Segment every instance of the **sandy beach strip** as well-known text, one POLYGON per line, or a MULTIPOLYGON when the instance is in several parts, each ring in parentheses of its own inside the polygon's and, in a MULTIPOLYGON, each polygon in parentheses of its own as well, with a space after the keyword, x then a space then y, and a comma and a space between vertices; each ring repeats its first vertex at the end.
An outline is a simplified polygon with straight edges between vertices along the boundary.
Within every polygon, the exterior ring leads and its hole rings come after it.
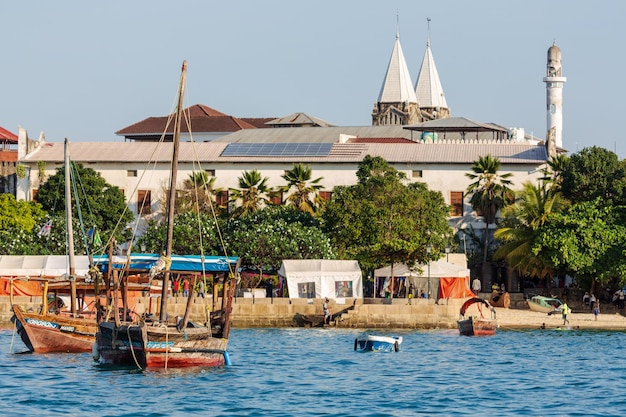
POLYGON ((569 323, 564 326, 562 316, 559 314, 548 315, 547 313, 542 313, 528 310, 496 308, 498 325, 502 329, 539 329, 544 322, 546 329, 567 328, 591 330, 626 330, 626 318, 622 314, 611 312, 604 314, 600 313, 595 321, 595 314, 588 312, 572 313, 568 315, 569 323))

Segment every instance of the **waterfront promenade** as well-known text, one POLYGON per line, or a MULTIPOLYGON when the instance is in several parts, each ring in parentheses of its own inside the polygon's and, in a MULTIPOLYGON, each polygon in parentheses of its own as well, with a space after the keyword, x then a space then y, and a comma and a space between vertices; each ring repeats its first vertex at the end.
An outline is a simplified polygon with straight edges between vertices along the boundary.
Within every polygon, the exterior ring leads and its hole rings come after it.
MULTIPOLYGON (((410 301, 406 299, 347 299, 343 300, 331 300, 331 309, 333 316, 332 326, 340 328, 385 329, 455 329, 463 299, 444 299, 438 300, 414 299, 410 301)), ((321 325, 323 316, 322 300, 274 298, 236 298, 233 305, 233 319, 232 324, 234 328, 293 327, 317 327, 321 325)), ((537 329, 544 323, 547 328, 564 327, 561 315, 549 315, 529 310, 522 298, 512 297, 512 307, 508 309, 496 307, 498 323, 501 329, 537 329)), ((605 306, 596 321, 588 307, 574 305, 573 313, 568 316, 569 327, 584 329, 626 330, 626 318, 623 313, 611 306, 605 306)), ((193 304, 191 319, 198 322, 205 322, 211 303, 210 297, 204 299, 196 297, 193 304)), ((134 300, 134 310, 138 315, 148 312, 156 313, 159 298, 142 297, 134 300)), ((0 297, 0 327, 11 327, 11 314, 9 297, 0 297)), ((169 317, 183 316, 186 298, 178 297, 168 304, 169 317)), ((40 297, 15 297, 14 302, 27 310, 39 309, 40 297)), ((482 298, 488 298, 486 293, 482 298)), ((482 313, 488 315, 487 310, 482 313)))

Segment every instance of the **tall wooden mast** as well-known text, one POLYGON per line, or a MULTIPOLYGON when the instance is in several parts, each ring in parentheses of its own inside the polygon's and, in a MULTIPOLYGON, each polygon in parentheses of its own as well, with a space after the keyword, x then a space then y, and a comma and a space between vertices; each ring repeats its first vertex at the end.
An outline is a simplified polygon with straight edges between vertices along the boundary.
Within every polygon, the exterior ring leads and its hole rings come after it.
POLYGON ((165 270, 161 297, 160 320, 165 322, 167 315, 167 299, 169 284, 169 263, 172 253, 172 247, 175 205, 176 189, 178 165, 178 159, 181 125, 183 121, 183 100, 186 78, 187 62, 183 61, 180 80, 174 130, 170 182, 167 213, 168 213, 167 230, 166 251, 165 255, 168 260, 165 270))

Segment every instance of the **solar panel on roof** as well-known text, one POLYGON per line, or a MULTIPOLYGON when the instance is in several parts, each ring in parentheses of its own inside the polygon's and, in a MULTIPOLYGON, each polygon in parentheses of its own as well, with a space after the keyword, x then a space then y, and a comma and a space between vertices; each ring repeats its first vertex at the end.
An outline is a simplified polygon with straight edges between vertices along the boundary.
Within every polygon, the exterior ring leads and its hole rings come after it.
POLYGON ((231 143, 222 151, 221 156, 273 156, 277 157, 286 156, 328 156, 332 147, 332 143, 231 143))

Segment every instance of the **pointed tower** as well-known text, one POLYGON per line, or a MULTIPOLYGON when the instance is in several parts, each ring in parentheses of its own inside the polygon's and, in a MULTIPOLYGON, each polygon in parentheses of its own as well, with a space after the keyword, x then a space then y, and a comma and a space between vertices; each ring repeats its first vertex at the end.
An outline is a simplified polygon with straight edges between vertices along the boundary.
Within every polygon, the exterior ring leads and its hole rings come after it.
POLYGON ((429 24, 430 20, 428 17, 428 32, 426 49, 415 87, 416 96, 420 110, 420 116, 422 121, 446 118, 450 117, 450 113, 432 53, 430 45, 430 35, 429 24))
POLYGON ((543 78, 543 82, 546 83, 547 97, 547 123, 546 146, 562 148, 562 136, 563 122, 562 118, 563 92, 563 86, 567 79, 562 76, 561 57, 561 51, 554 41, 552 46, 548 49, 547 56, 547 70, 546 77, 543 78))
POLYGON ((417 100, 403 52, 399 40, 399 29, 396 34, 396 38, 391 57, 378 99, 374 106, 372 114, 372 126, 387 125, 405 125, 414 124, 419 122, 419 112, 417 100))

